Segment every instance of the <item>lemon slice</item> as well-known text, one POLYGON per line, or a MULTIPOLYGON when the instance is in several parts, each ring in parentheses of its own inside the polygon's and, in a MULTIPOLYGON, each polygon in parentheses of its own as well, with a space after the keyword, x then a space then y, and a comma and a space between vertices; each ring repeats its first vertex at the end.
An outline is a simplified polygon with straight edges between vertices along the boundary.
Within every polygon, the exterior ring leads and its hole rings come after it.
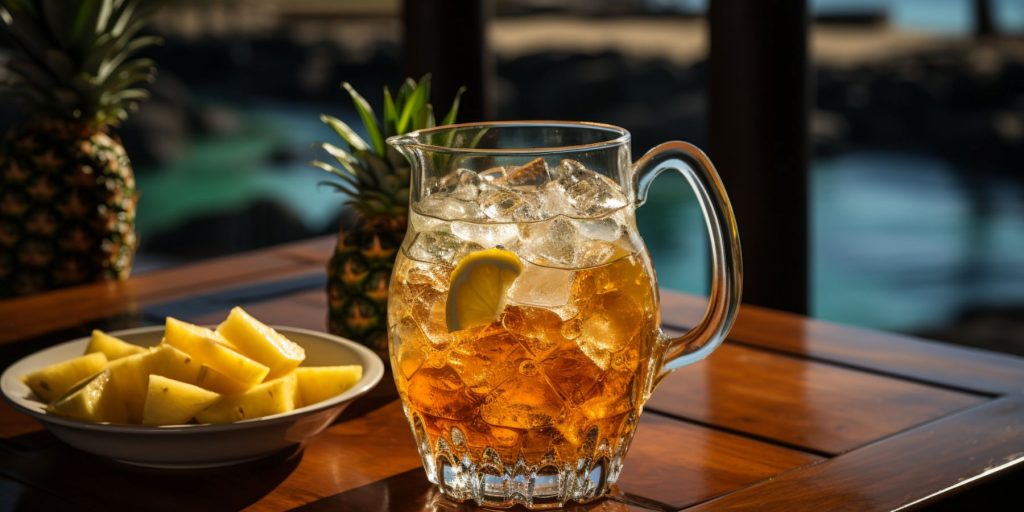
POLYGON ((513 252, 498 248, 474 251, 460 260, 451 274, 450 287, 446 305, 446 322, 450 332, 490 323, 497 319, 504 307, 506 299, 506 292, 522 271, 523 266, 518 256, 513 252))

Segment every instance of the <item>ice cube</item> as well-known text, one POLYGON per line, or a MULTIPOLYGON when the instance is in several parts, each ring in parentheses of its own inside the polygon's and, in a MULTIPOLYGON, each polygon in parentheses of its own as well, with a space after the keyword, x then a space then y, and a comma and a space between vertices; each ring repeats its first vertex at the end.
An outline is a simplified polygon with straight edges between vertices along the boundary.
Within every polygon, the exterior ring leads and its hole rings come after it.
POLYGON ((531 262, 539 265, 571 268, 575 266, 579 249, 581 245, 581 239, 574 221, 563 217, 556 217, 545 221, 532 223, 521 226, 523 233, 522 250, 527 259, 531 262))
POLYGON ((435 231, 443 230, 448 223, 447 221, 428 215, 419 214, 415 209, 410 212, 410 217, 409 221, 413 228, 414 232, 435 231))
POLYGON ((480 244, 465 240, 445 231, 419 232, 406 252, 410 257, 419 261, 452 263, 457 261, 467 254, 473 251, 483 249, 480 244))
POLYGON ((458 420, 468 419, 474 414, 479 398, 468 391, 455 370, 448 366, 438 368, 422 368, 410 378, 407 393, 410 402, 414 408, 436 417, 458 420))
POLYGON ((508 332, 516 335, 518 341, 536 357, 542 357, 566 340, 561 336, 562 319, 557 313, 547 308, 522 305, 509 305, 503 312, 501 320, 503 326, 508 332))
POLYGON ((535 194, 531 194, 507 188, 487 189, 479 195, 478 201, 483 212, 489 219, 505 222, 534 220, 539 219, 541 214, 539 201, 535 194))
POLYGON ((577 254, 576 262, 579 267, 592 267, 609 263, 626 254, 626 251, 617 246, 613 243, 599 240, 586 240, 580 248, 577 254))
POLYGON ((451 339, 447 324, 446 313, 446 306, 443 294, 424 293, 419 296, 411 311, 411 315, 434 348, 438 349, 437 354, 439 356, 432 366, 439 367, 445 363, 445 354, 440 351, 448 344, 451 339))
POLYGON ((570 202, 568 196, 562 183, 557 181, 550 181, 540 186, 537 191, 537 195, 541 208, 545 213, 547 218, 553 217, 560 214, 573 216, 577 216, 574 208, 570 202))
POLYGON ((646 316, 638 303, 624 293, 613 290, 590 298, 580 307, 582 324, 580 336, 576 339, 581 351, 602 369, 606 369, 611 365, 614 355, 636 343, 640 328, 646 324, 641 320, 646 316))
POLYGON ((411 317, 404 317, 391 328, 392 347, 398 364, 398 368, 402 375, 408 379, 421 367, 425 358, 424 348, 426 337, 411 317))
POLYGON ((577 223, 582 236, 591 240, 597 240, 609 242, 614 242, 623 236, 626 230, 621 214, 617 215, 614 213, 606 217, 582 219, 577 223))
POLYGON ((480 416, 487 424, 503 427, 523 429, 537 429, 552 426, 564 416, 562 400, 546 381, 531 375, 525 375, 517 371, 511 378, 500 385, 491 395, 487 396, 480 408, 480 416))
POLYGON ((574 344, 568 343, 561 346, 559 350, 551 354, 540 363, 541 369, 558 393, 564 400, 572 404, 579 404, 585 401, 590 397, 591 391, 604 374, 603 369, 597 365, 574 344))
POLYGON ((504 167, 500 166, 487 169, 478 173, 481 180, 482 185, 489 186, 489 185, 504 186, 507 180, 506 171, 504 167))
POLYGON ((414 205, 415 209, 420 213, 437 218, 449 220, 460 219, 478 219, 483 218, 483 214, 478 203, 467 201, 444 195, 430 195, 425 198, 414 205))
POLYGON ((509 299, 512 303, 553 308, 561 308, 567 306, 570 300, 571 289, 576 275, 572 270, 550 268, 526 263, 523 272, 517 277, 509 291, 509 299))
POLYGON ((516 187, 531 186, 535 187, 547 182, 550 178, 549 170, 546 162, 543 158, 539 157, 523 165, 508 170, 506 176, 506 182, 509 187, 516 187))
POLYGON ((440 178, 434 180, 428 190, 429 195, 437 194, 452 197, 465 201, 471 201, 475 200, 479 192, 479 187, 481 183, 481 179, 476 172, 466 169, 460 168, 440 178))
POLYGON ((509 248, 516 244, 512 243, 519 237, 519 229, 515 224, 507 223, 486 223, 470 221, 452 221, 451 226, 452 232, 460 238, 474 243, 486 248, 495 247, 500 245, 509 248))
POLYGON ((492 326, 487 326, 472 332, 459 332, 454 335, 452 344, 448 354, 448 364, 455 369, 461 379, 474 393, 487 394, 512 377, 521 361, 529 356, 525 349, 514 336, 502 329, 492 326))
POLYGON ((563 160, 556 173, 556 181, 563 191, 576 216, 587 217, 597 217, 622 207, 628 203, 627 199, 620 186, 614 181, 605 176, 587 169, 581 163, 571 160, 563 160))
POLYGON ((551 171, 553 177, 561 179, 567 176, 578 175, 584 175, 592 172, 585 167, 581 162, 570 159, 564 159, 560 161, 558 166, 551 171))

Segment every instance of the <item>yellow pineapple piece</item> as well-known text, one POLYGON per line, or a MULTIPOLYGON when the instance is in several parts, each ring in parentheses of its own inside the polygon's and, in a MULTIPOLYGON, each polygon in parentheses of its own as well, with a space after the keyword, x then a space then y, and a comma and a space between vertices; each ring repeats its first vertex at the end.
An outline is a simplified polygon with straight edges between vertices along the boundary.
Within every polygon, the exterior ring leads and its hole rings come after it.
POLYGON ((346 391, 362 378, 362 367, 358 365, 349 365, 347 366, 300 367, 295 370, 298 394, 298 407, 309 405, 331 398, 346 391))
POLYGON ((146 348, 128 343, 120 339, 97 330, 93 330, 91 339, 85 351, 86 354, 100 352, 106 355, 108 361, 112 361, 124 357, 144 352, 146 348))
POLYGON ((133 423, 141 423, 149 378, 153 374, 192 384, 198 379, 201 366, 194 358, 170 345, 162 344, 143 353, 119 359, 111 363, 108 368, 111 373, 112 401, 118 403, 122 410, 118 416, 122 417, 122 422, 133 423))
POLYGON ((223 395, 218 402, 198 413, 195 418, 201 423, 226 423, 287 412, 295 409, 296 378, 294 373, 289 373, 283 377, 259 384, 240 394, 234 395, 223 395))
POLYGON ((239 307, 235 307, 231 311, 227 319, 217 327, 217 332, 236 346, 242 353, 263 364, 271 369, 266 379, 273 379, 285 375, 297 367, 305 358, 305 353, 302 347, 293 342, 270 327, 255 319, 239 307))
POLYGON ((187 353, 204 365, 217 371, 225 376, 238 381, 246 385, 252 385, 262 382, 270 371, 268 367, 225 346, 221 335, 211 330, 167 317, 164 342, 187 353))
POLYGON ((47 412, 58 415, 93 422, 124 421, 118 414, 117 409, 111 410, 110 379, 112 374, 108 369, 82 380, 61 397, 47 407, 47 412))
POLYGON ((102 353, 92 353, 54 364, 22 377, 23 381, 41 401, 49 403, 63 394, 78 382, 101 371, 107 363, 107 357, 102 353))
POLYGON ((251 388, 251 385, 247 385, 224 375, 209 367, 203 365, 196 383, 202 388, 222 394, 236 394, 241 393, 251 388))
POLYGON ((218 400, 220 395, 197 386, 154 374, 149 376, 147 392, 145 400, 142 418, 142 424, 151 426, 164 425, 178 425, 186 423, 198 413, 218 400))

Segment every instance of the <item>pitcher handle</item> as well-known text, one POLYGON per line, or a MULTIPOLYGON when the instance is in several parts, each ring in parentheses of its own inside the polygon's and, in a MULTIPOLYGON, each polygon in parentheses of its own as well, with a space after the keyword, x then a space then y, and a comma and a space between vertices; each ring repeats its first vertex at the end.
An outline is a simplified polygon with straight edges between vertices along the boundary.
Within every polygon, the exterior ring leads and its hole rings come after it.
POLYGON ((697 197, 706 222, 710 243, 712 269, 709 301, 703 317, 697 325, 679 337, 671 338, 662 335, 662 342, 667 345, 661 360, 661 374, 656 378, 657 383, 674 369, 693 363, 707 356, 722 343, 733 324, 741 302, 742 274, 742 258, 738 231, 732 207, 720 178, 709 158, 694 145, 679 141, 671 141, 659 145, 649 151, 633 165, 633 175, 638 207, 644 204, 652 182, 663 172, 670 169, 680 172, 689 183, 697 197))

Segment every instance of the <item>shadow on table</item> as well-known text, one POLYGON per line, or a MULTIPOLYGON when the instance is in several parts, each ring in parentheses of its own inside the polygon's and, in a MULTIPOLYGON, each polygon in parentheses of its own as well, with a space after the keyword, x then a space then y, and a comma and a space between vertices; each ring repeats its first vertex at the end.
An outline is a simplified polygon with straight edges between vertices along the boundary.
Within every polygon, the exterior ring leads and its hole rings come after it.
MULTIPOLYGON (((260 460, 225 468, 178 470, 164 470, 136 467, 95 456, 67 446, 47 431, 38 431, 5 440, 0 449, 0 474, 32 487, 65 496, 75 496, 75 509, 147 510, 152 511, 171 510, 176 511, 239 510, 260 500, 289 476, 302 459, 303 451, 296 446, 260 460)), ((17 510, 32 509, 34 500, 20 501, 11 508, 17 510)))

